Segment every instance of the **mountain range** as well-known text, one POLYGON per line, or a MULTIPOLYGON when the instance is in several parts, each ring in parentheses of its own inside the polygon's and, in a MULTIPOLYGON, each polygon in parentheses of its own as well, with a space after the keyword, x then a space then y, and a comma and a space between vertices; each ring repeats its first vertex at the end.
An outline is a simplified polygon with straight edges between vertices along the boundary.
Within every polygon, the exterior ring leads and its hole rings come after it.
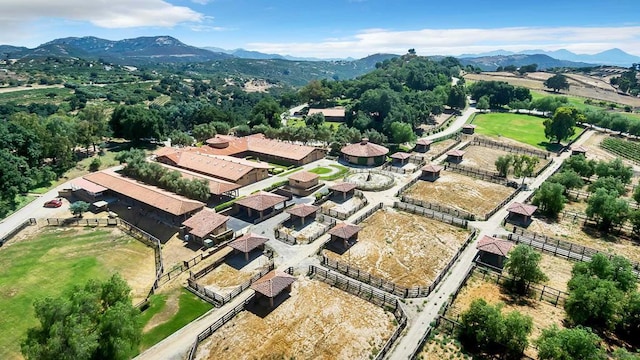
POLYGON ((539 49, 525 50, 517 52, 513 52, 504 50, 497 50, 489 52, 474 54, 462 54, 457 58, 474 58, 500 56, 525 55, 545 55, 560 60, 593 64, 614 65, 618 66, 629 67, 634 63, 640 63, 640 56, 631 55, 618 48, 614 48, 595 54, 577 54, 565 49, 561 49, 553 51, 547 51, 539 49))

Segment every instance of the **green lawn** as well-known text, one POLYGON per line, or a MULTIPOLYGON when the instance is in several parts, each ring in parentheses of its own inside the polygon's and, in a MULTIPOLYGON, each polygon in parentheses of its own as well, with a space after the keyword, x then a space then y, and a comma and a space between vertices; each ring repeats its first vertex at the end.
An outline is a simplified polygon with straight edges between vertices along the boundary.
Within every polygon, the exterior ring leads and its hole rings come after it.
MULTIPOLYGON (((303 119, 293 118, 289 118, 287 121, 287 126, 298 127, 303 127, 307 125, 303 119)), ((338 128, 344 122, 338 122, 324 121, 323 126, 330 129, 335 132, 338 128)))
POLYGON ((341 165, 335 164, 328 165, 338 171, 329 175, 323 176, 321 174, 328 174, 330 169, 323 167, 317 167, 309 171, 320 175, 320 180, 333 181, 344 177, 348 173, 349 169, 341 165))
MULTIPOLYGON (((214 306, 202 300, 182 287, 179 291, 178 311, 168 320, 159 324, 143 334, 141 345, 141 351, 144 351, 162 340, 208 311, 214 306)), ((154 316, 160 314, 165 308, 167 298, 172 294, 156 294, 151 297, 149 307, 142 313, 141 318, 143 324, 147 324, 154 316)))
POLYGON ((4 246, 0 250, 0 335, 0 359, 20 359, 20 343, 26 335, 27 329, 38 325, 32 306, 35 299, 50 297, 55 297, 77 285, 82 285, 90 279, 106 280, 115 272, 121 273, 126 280, 128 274, 136 273, 136 264, 149 257, 153 260, 153 250, 129 236, 118 234, 114 235, 111 229, 55 228, 46 228, 43 232, 31 239, 4 246))
POLYGON ((12 214, 19 210, 37 198, 36 196, 30 195, 19 195, 17 196, 16 197, 16 204, 15 209, 10 210, 5 216, 5 218, 10 216, 12 214))
POLYGON ((333 171, 333 170, 326 167, 316 167, 316 168, 309 170, 309 172, 314 173, 320 175, 327 174, 333 171))
MULTIPOLYGON (((532 100, 536 100, 542 98, 550 96, 562 96, 567 98, 570 105, 582 111, 587 110, 597 111, 606 110, 610 109, 607 107, 598 106, 599 101, 593 99, 593 103, 590 105, 584 102, 588 99, 577 97, 569 96, 561 94, 553 95, 549 95, 548 93, 544 93, 535 91, 531 91, 532 100)), ((636 119, 640 118, 640 114, 636 114, 624 112, 620 111, 625 107, 622 105, 618 104, 618 113, 628 118, 632 119, 636 119)), ((608 104, 610 102, 605 102, 608 104)))
MULTIPOLYGON (((484 114, 478 114, 472 123, 477 126, 476 133, 495 137, 505 137, 546 150, 553 151, 557 149, 557 144, 550 144, 544 135, 544 128, 543 123, 544 119, 539 117, 521 114, 503 113, 488 113, 484 114)), ((580 130, 576 129, 576 136, 580 130)))

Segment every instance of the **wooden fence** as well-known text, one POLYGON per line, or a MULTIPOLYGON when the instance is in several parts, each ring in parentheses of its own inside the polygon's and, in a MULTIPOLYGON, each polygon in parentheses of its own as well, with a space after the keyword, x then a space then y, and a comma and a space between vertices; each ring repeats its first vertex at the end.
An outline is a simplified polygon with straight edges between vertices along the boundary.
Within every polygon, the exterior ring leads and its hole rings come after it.
MULTIPOLYGON (((431 159, 432 161, 442 156, 452 149, 459 145, 462 141, 459 137, 457 140, 457 141, 452 144, 435 155, 431 157, 431 159)), ((452 136, 441 139, 435 140, 432 142, 436 143, 434 142, 445 140, 454 136, 452 136)))
POLYGON ((383 208, 384 204, 381 202, 377 204, 377 205, 370 209, 365 213, 357 217, 352 223, 357 225, 358 224, 362 222, 378 210, 383 208))
POLYGON ((341 220, 345 220, 354 214, 361 209, 368 205, 368 201, 366 197, 362 197, 360 203, 355 207, 346 212, 337 211, 330 208, 321 208, 321 212, 326 215, 341 220))
POLYGON ((445 162, 444 166, 445 170, 452 171, 459 173, 463 175, 470 176, 482 180, 506 186, 508 186, 509 181, 505 178, 500 176, 497 172, 487 171, 475 168, 453 163, 445 162))
POLYGON ((1 238, 0 239, 0 247, 6 242, 13 238, 16 235, 21 231, 28 226, 34 225, 38 224, 35 218, 29 218, 19 225, 13 229, 9 231, 6 235, 1 238))
POLYGON ((501 209, 508 203, 514 199, 522 190, 522 187, 519 187, 511 194, 504 200, 490 211, 484 215, 484 221, 486 221, 497 212, 501 209))
POLYGON ((514 144, 507 144, 487 139, 479 138, 474 138, 470 143, 470 145, 474 145, 486 147, 499 149, 505 151, 518 154, 523 154, 538 157, 544 159, 548 159, 551 154, 547 152, 513 145, 514 144))
POLYGON ((401 187, 396 193, 395 196, 398 197, 408 189, 420 180, 420 176, 418 176, 414 178, 406 184, 401 187))
POLYGON ((443 205, 426 201, 415 199, 401 194, 400 198, 402 202, 415 205, 423 208, 450 215, 459 218, 472 221, 476 220, 476 216, 466 211, 453 208, 443 205))
POLYGON ((424 208, 415 205, 409 204, 403 202, 396 201, 394 204, 394 208, 433 219, 449 224, 459 227, 467 229, 468 227, 468 220, 461 219, 453 216, 424 208))

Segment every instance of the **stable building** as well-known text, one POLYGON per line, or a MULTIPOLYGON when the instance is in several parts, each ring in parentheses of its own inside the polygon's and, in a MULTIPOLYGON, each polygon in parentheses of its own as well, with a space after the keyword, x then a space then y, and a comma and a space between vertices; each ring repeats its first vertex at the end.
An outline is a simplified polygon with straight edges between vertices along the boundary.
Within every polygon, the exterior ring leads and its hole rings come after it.
POLYGON ((533 215, 537 209, 537 206, 515 202, 507 208, 508 214, 507 221, 518 225, 527 226, 531 223, 533 215))
POLYGON ((571 149, 571 156, 582 155, 582 156, 586 156, 587 149, 582 146, 572 146, 571 149))
POLYGON ((294 222, 294 221, 299 220, 301 226, 304 226, 306 219, 310 218, 313 222, 320 207, 312 205, 304 204, 297 204, 285 211, 290 214, 290 220, 294 222))
POLYGON ((79 199, 92 204, 102 201, 104 193, 108 190, 106 187, 97 184, 87 180, 83 178, 78 178, 73 180, 71 184, 71 190, 73 195, 79 199))
POLYGON ((249 218, 253 218, 257 217, 258 222, 262 221, 271 214, 275 212, 278 206, 283 205, 279 208, 283 208, 287 198, 283 196, 267 192, 261 191, 236 201, 233 205, 234 213, 246 214, 249 218))
POLYGON ((370 166, 382 165, 386 161, 386 156, 389 152, 389 148, 369 142, 368 138, 363 138, 360 142, 348 145, 342 148, 341 150, 344 160, 352 164, 370 166))
POLYGON ((484 235, 479 241, 476 247, 479 253, 478 258, 479 262, 490 266, 502 270, 508 257, 508 254, 514 245, 512 242, 484 235))
POLYGON ((290 292, 291 286, 295 281, 295 277, 279 270, 273 270, 252 284, 250 287, 258 294, 269 299, 270 308, 274 308, 274 299, 281 293, 285 292, 290 292))
POLYGON ((414 151, 423 153, 428 152, 433 141, 424 138, 422 139, 418 139, 414 148, 414 151))
POLYGON ((355 193, 355 189, 357 188, 357 184, 346 182, 335 184, 329 187, 329 190, 333 192, 333 197, 336 198, 336 197, 341 198, 342 201, 346 201, 347 199, 352 197, 355 193))
POLYGON ((193 240, 204 246, 210 246, 219 239, 226 234, 229 234, 230 230, 227 229, 228 216, 218 214, 211 210, 203 209, 182 223, 184 227, 185 239, 193 240))
POLYGON ((463 157, 466 152, 462 150, 451 150, 446 153, 447 157, 446 160, 447 162, 459 164, 463 161, 463 157))
POLYGON ((421 177, 422 179, 433 182, 437 180, 440 176, 441 171, 444 169, 442 166, 433 164, 429 164, 422 167, 421 172, 422 170, 421 177))
POLYGON ((228 243, 228 246, 234 249, 235 251, 245 253, 245 261, 249 262, 249 256, 251 252, 255 250, 264 251, 265 244, 269 239, 263 236, 258 235, 253 233, 248 233, 228 243))
POLYGON ((333 122, 345 122, 345 108, 341 107, 334 107, 332 108, 327 108, 323 109, 315 108, 310 108, 308 111, 307 116, 310 116, 319 113, 323 115, 326 121, 333 122))
POLYGON ((338 224, 328 231, 331 237, 330 241, 341 242, 345 249, 351 244, 357 241, 359 231, 363 228, 360 226, 344 222, 338 224))
POLYGON ((462 126, 462 133, 468 135, 472 135, 475 133, 476 125, 468 124, 466 124, 462 126))
POLYGON ((296 172, 288 177, 288 190, 295 195, 300 196, 307 196, 322 186, 319 183, 319 175, 317 174, 306 171, 300 171, 296 172))
POLYGON ((396 152, 390 156, 394 165, 399 166, 401 167, 405 165, 411 156, 411 154, 404 152, 396 152))

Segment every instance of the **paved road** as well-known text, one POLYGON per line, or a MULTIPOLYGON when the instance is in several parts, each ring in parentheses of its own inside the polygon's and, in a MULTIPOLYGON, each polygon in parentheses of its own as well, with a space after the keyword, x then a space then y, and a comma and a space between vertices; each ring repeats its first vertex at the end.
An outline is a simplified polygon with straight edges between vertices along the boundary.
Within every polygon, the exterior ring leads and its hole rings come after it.
POLYGON ((453 123, 447 128, 443 131, 426 136, 425 138, 431 140, 439 138, 456 132, 462 128, 462 127, 468 120, 471 115, 480 111, 475 108, 475 104, 474 106, 470 106, 465 109, 461 115, 457 117, 453 123))

